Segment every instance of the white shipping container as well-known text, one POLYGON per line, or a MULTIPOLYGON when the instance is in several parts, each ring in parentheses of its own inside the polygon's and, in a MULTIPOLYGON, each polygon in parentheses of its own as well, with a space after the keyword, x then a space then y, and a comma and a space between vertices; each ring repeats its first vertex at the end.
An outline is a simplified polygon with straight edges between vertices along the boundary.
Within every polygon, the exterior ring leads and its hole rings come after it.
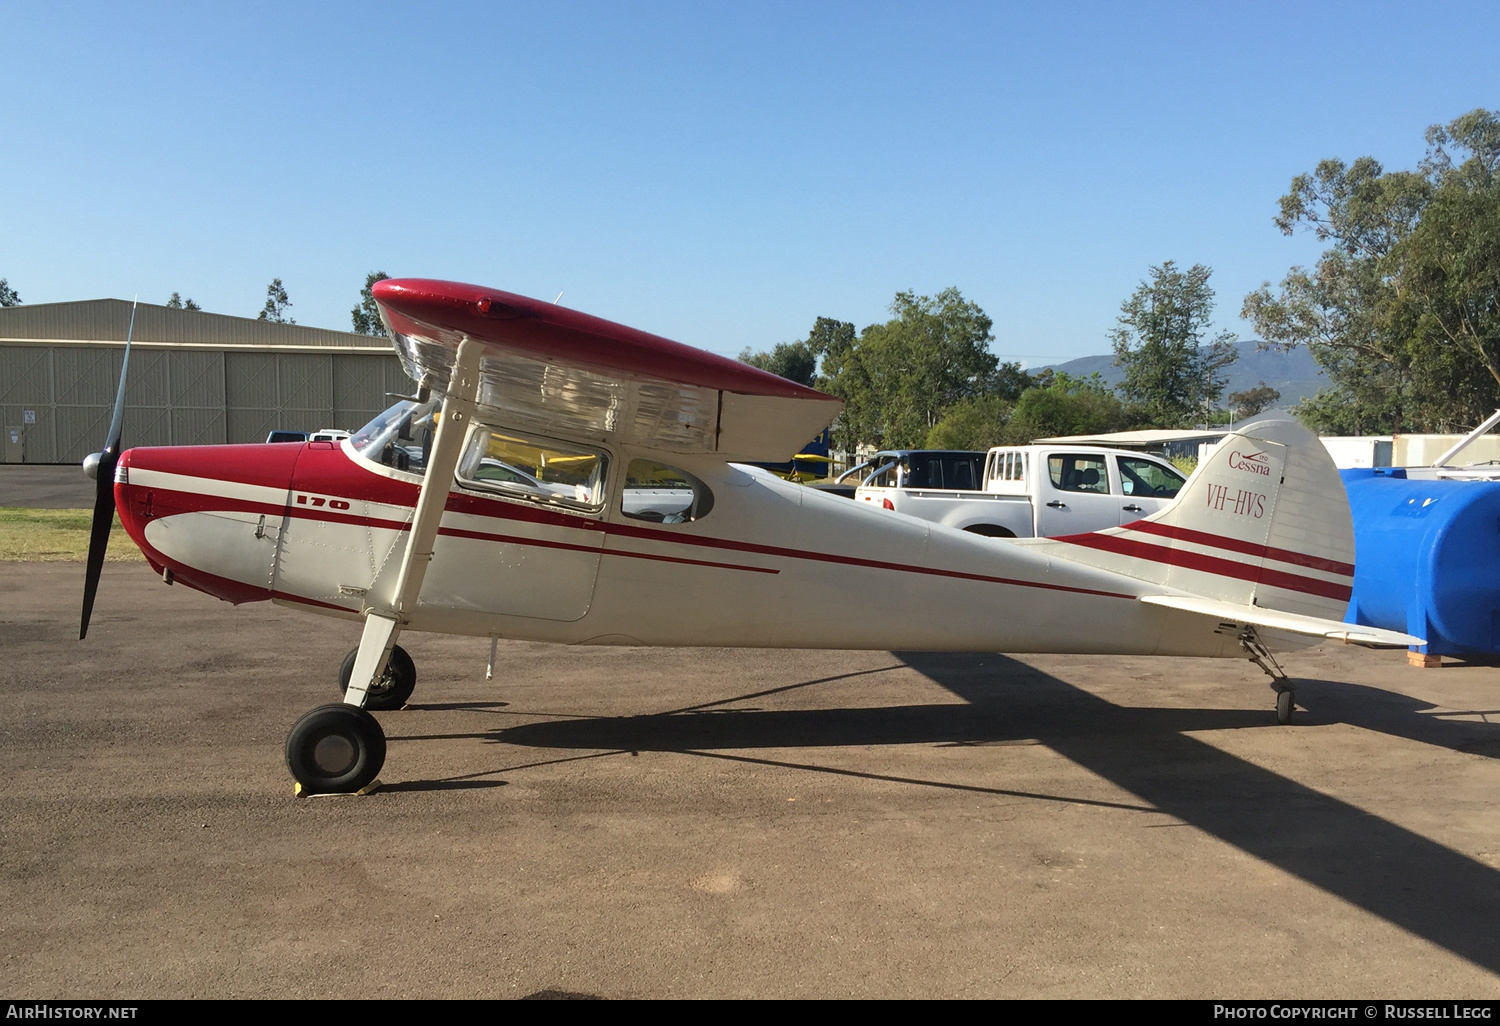
MULTIPOLYGON (((1458 434, 1403 434, 1394 436, 1394 466, 1411 467, 1431 466, 1434 461, 1465 436, 1458 434)), ((1489 434, 1475 439, 1449 462, 1449 466, 1454 467, 1500 461, 1500 436, 1489 434)))
POLYGON ((1339 469, 1389 467, 1393 465, 1393 436, 1330 436, 1319 438, 1339 469))

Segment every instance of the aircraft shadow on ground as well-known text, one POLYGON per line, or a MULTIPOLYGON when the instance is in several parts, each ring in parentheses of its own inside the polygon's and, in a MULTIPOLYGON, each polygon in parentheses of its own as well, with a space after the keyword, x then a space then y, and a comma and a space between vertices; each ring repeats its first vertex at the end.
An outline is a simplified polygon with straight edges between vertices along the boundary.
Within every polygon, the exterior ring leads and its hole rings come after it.
MULTIPOLYGON (((905 663, 965 701, 961 704, 800 711, 720 710, 532 723, 493 730, 494 741, 543 749, 677 752, 888 780, 904 779, 811 764, 731 755, 732 750, 901 744, 977 745, 1034 740, 1141 799, 1144 804, 1085 802, 1168 814, 1494 973, 1500 970, 1500 871, 1350 804, 1188 736, 1193 731, 1239 728, 1286 729, 1276 726, 1268 688, 1263 710, 1153 709, 1121 707, 1015 660, 991 654, 899 653, 905 663)), ((1500 758, 1500 724, 1430 716, 1426 703, 1379 689, 1336 682, 1298 680, 1301 723, 1344 723, 1457 751, 1500 758)), ((1024 793, 911 778, 911 784, 1011 795, 1024 793)), ((1049 800, 1078 801, 1058 796, 1031 795, 1049 800)))

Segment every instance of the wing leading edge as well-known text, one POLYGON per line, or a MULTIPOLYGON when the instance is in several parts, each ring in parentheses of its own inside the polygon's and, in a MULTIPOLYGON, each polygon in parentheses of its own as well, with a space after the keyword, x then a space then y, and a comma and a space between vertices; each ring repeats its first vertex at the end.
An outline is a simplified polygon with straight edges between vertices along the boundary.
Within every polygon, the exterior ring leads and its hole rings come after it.
POLYGON ((373 288, 408 374, 439 392, 445 387, 459 342, 469 337, 483 344, 479 406, 502 423, 546 435, 611 441, 674 453, 715 453, 729 460, 780 461, 788 458, 828 425, 842 408, 842 401, 737 361, 569 309, 513 294, 459 283, 418 279, 387 279, 373 288))

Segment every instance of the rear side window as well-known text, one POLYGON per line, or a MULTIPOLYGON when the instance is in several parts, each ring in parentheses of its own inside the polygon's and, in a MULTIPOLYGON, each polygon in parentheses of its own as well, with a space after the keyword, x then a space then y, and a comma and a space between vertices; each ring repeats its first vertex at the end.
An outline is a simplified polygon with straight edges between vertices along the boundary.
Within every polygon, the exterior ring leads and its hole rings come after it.
POLYGON ((1024 481, 1024 466, 1023 459, 1024 453, 1012 451, 997 454, 993 477, 998 480, 1009 481, 1024 481))
POLYGON ((976 490, 980 484, 979 476, 983 465, 984 455, 979 453, 968 455, 933 455, 914 453, 909 458, 909 469, 905 485, 914 488, 966 490, 976 490))
POLYGON ((897 482, 897 476, 901 469, 899 461, 887 464, 883 464, 880 473, 870 478, 868 486, 882 488, 895 487, 897 482))
POLYGON ((687 472, 655 461, 635 459, 628 464, 622 499, 622 512, 626 517, 649 522, 669 524, 687 523, 702 519, 713 508, 713 493, 703 482, 687 472))
POLYGON ((1053 454, 1048 457, 1049 476, 1054 487, 1062 491, 1108 494, 1109 488, 1106 465, 1103 455, 1081 454, 1053 454))
POLYGON ((963 490, 975 490, 978 486, 978 459, 971 457, 944 459, 944 482, 942 487, 963 490))
POLYGON ((906 457, 907 468, 903 485, 910 488, 933 488, 942 487, 942 467, 936 459, 917 454, 906 457))
POLYGON ((551 440, 532 438, 481 428, 472 434, 456 475, 465 486, 538 502, 596 510, 602 507, 605 458, 602 453, 551 440))

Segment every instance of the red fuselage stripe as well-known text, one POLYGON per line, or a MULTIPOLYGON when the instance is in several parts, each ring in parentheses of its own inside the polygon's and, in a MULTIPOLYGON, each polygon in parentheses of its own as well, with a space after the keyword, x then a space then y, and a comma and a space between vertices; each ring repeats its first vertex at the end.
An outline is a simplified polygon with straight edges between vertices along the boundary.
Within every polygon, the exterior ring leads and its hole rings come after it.
MULTIPOLYGON (((1227 550, 1350 577, 1355 575, 1355 565, 1325 558, 1213 534, 1206 532, 1149 521, 1141 520, 1122 525, 1126 529, 1227 550)), ((1062 540, 1072 541, 1074 537, 1070 536, 1062 540)))
POLYGON ((599 547, 454 528, 439 528, 439 535, 563 550, 607 555, 761 573, 775 575, 781 572, 777 569, 756 567, 617 550, 603 549, 599 547))
POLYGON ((1211 556, 1105 534, 1084 534, 1060 539, 1082 547, 1097 549, 1148 561, 1191 569, 1220 576, 1266 584, 1275 587, 1347 602, 1353 591, 1350 586, 1211 556))

